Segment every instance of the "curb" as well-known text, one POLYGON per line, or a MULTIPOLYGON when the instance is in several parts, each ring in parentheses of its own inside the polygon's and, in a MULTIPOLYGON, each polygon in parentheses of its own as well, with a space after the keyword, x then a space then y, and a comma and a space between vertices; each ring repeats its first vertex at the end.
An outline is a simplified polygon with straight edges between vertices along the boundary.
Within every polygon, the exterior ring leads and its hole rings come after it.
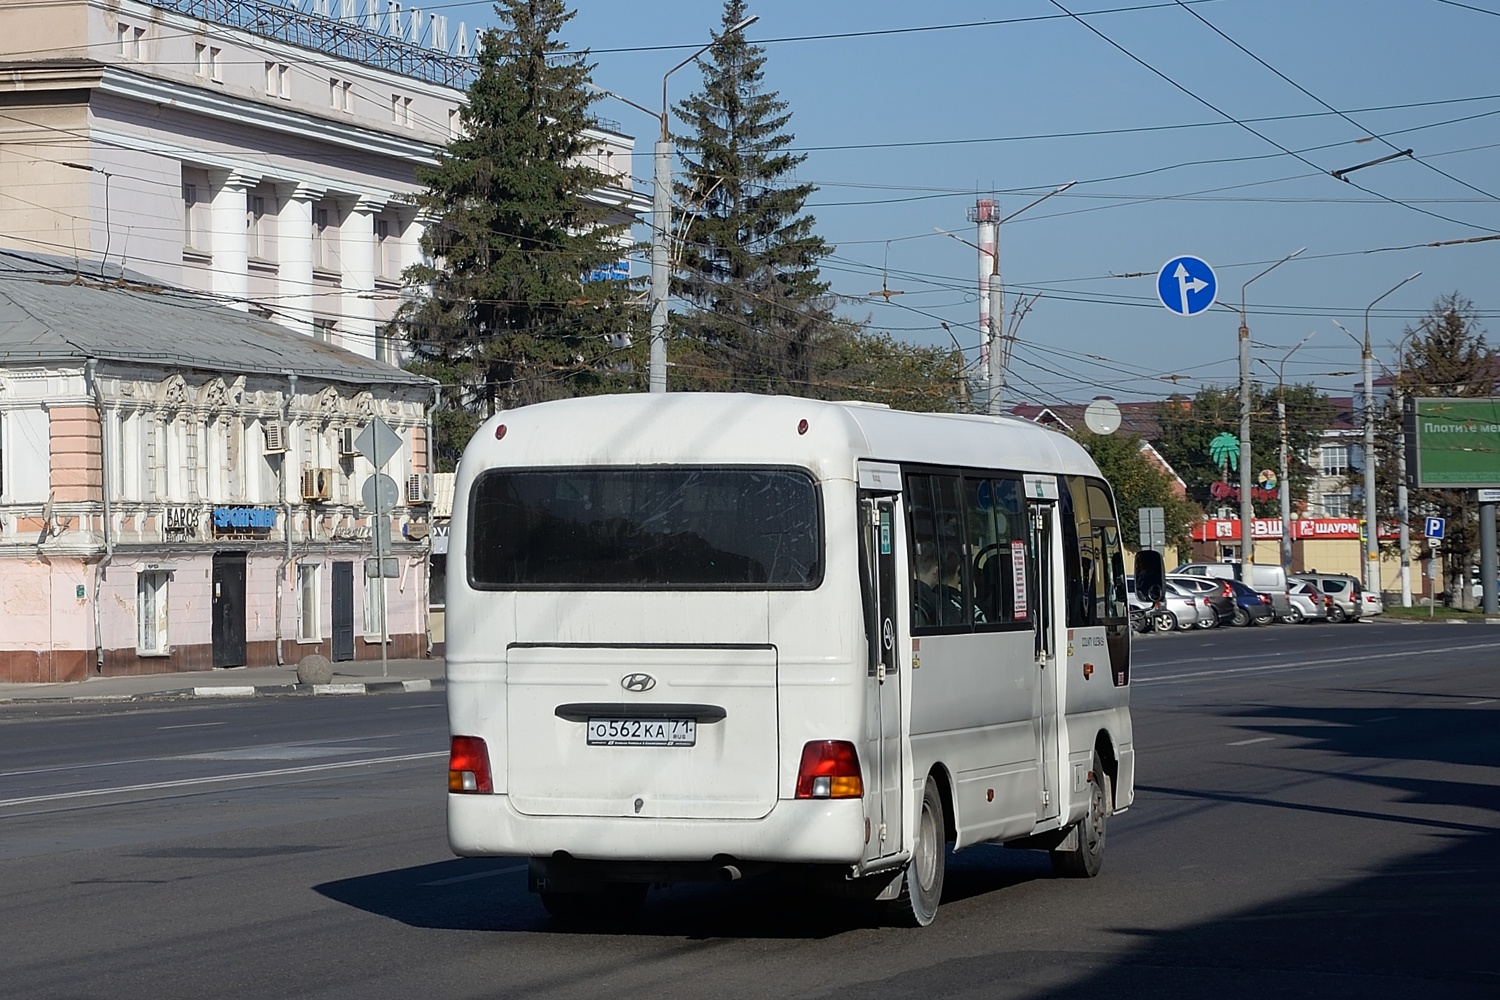
POLYGON ((0 705, 76 703, 109 704, 185 699, 216 699, 220 700, 293 695, 304 696, 355 695, 372 695, 437 691, 445 690, 445 682, 423 678, 419 679, 332 683, 325 685, 307 685, 296 683, 257 685, 232 685, 200 686, 135 694, 84 694, 67 697, 33 698, 0 698, 0 705))

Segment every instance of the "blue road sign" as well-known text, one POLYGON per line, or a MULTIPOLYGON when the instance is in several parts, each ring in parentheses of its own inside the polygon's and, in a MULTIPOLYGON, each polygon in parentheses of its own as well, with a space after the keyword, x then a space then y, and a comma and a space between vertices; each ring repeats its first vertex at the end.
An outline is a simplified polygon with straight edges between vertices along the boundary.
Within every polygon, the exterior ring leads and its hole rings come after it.
POLYGON ((1425 537, 1436 540, 1440 540, 1444 537, 1445 527, 1445 519, 1441 517, 1427 517, 1425 520, 1424 533, 1425 537))
POLYGON ((1202 259, 1189 255, 1183 255, 1168 261, 1160 270, 1157 281, 1157 290, 1160 301, 1171 311, 1181 316, 1192 316, 1207 310, 1215 301, 1217 289, 1217 279, 1211 267, 1202 259))

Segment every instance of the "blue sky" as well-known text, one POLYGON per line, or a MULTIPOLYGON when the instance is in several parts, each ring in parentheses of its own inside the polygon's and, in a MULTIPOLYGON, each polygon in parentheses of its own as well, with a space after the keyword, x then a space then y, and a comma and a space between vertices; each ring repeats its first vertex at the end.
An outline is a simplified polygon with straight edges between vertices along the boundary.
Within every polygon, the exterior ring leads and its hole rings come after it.
MULTIPOLYGON (((1360 349, 1331 322, 1336 318, 1358 336, 1368 302, 1415 271, 1424 273, 1376 306, 1369 321, 1377 359, 1390 364, 1403 328, 1442 294, 1456 290, 1472 299, 1490 327, 1499 311, 1500 240, 1439 248, 1383 249, 1500 234, 1500 77, 1493 71, 1500 32, 1500 0, 1210 0, 1182 5, 1149 0, 930 0, 925 3, 758 0, 748 38, 766 49, 765 84, 791 104, 794 147, 809 153, 797 176, 820 187, 807 206, 835 253, 823 266, 846 313, 918 343, 951 343, 944 321, 974 359, 978 342, 976 251, 933 231, 936 226, 975 240, 967 215, 978 196, 994 195, 1005 215, 1069 180, 1079 184, 1002 226, 1001 255, 1008 307, 1020 293, 1041 295, 1019 328, 1007 399, 1037 401, 1153 398, 1237 379, 1237 313, 1221 307, 1188 319, 1169 313, 1155 299, 1155 273, 1170 257, 1195 253, 1216 267, 1221 301, 1238 305, 1242 283, 1299 247, 1307 251, 1251 285, 1246 298, 1256 356, 1275 362, 1310 331, 1317 332, 1286 364, 1288 381, 1310 381, 1341 395, 1354 388, 1360 349), (1416 155, 1353 173, 1347 185, 1327 173, 1411 147, 1416 155), (887 270, 892 303, 869 298, 887 270)), ((593 53, 595 83, 651 107, 660 101, 661 76, 720 25, 721 5, 710 0, 659 0, 630 4, 581 1, 563 40, 593 53)), ((647 189, 654 119, 608 100, 598 110, 639 137, 635 174, 647 189)), ((431 5, 472 26, 494 22, 485 5, 431 5)), ((698 88, 700 74, 690 65, 670 78, 674 102, 698 88)))

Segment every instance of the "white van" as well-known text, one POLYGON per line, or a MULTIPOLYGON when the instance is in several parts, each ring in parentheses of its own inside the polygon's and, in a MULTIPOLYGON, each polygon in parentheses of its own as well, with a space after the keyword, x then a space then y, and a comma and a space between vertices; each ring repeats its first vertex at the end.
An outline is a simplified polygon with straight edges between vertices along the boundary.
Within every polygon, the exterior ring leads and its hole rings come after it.
POLYGON ((1173 573, 1213 578, 1238 579, 1254 589, 1269 596, 1277 619, 1284 618, 1291 613, 1288 578, 1282 566, 1274 564, 1250 564, 1248 578, 1241 562, 1223 562, 1219 563, 1193 563, 1180 566, 1173 573))

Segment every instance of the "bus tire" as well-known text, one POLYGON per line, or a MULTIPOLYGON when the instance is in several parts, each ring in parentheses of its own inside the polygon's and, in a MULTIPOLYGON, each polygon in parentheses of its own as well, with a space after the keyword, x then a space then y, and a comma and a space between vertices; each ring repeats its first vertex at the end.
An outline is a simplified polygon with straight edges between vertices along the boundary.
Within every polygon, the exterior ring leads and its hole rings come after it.
POLYGON ((622 923, 635 916, 643 905, 648 888, 647 883, 608 883, 601 889, 579 892, 540 891, 539 895, 543 906, 552 917, 566 924, 585 926, 605 926, 622 923))
POLYGON ((902 876, 902 886, 898 897, 887 904, 892 921, 905 926, 924 927, 932 923, 941 900, 945 874, 947 838, 942 801, 935 778, 928 776, 916 825, 916 841, 913 846, 912 857, 902 876))
POLYGON ((1084 817, 1076 826, 1076 835, 1073 847, 1049 852, 1055 873, 1070 878, 1091 878, 1097 876, 1102 867, 1106 830, 1106 821, 1110 810, 1111 792, 1110 780, 1103 768, 1098 752, 1093 755, 1088 807, 1084 817))

